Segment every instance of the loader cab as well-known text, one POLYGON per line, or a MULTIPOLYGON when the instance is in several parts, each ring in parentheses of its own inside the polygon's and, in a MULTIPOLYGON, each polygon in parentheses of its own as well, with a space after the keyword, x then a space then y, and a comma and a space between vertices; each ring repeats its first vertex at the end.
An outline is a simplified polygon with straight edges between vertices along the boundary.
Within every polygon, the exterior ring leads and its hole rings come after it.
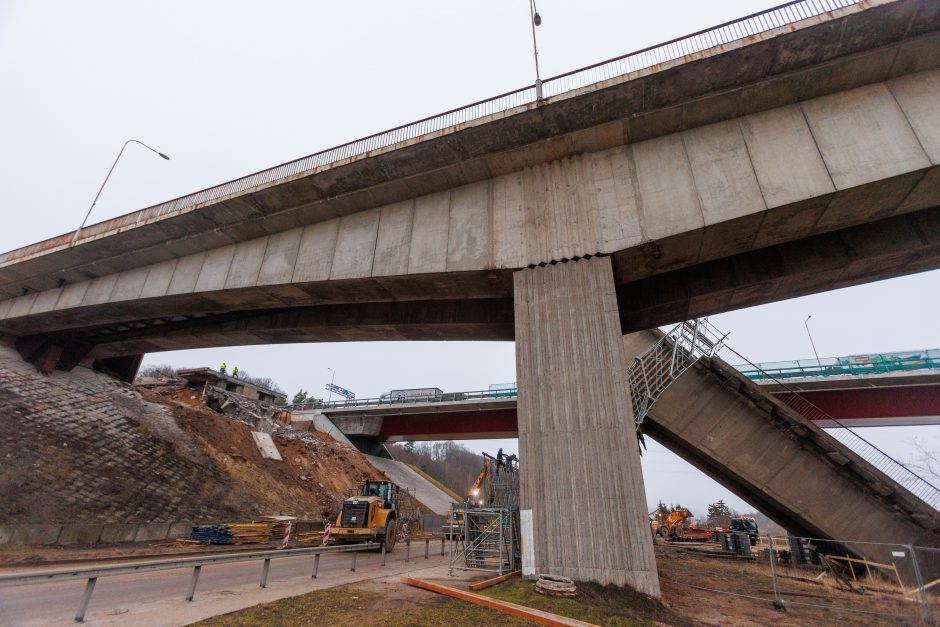
POLYGON ((365 482, 362 487, 361 496, 370 497, 378 497, 382 499, 384 509, 394 509, 398 499, 397 498, 398 486, 390 482, 382 481, 370 481, 365 482))

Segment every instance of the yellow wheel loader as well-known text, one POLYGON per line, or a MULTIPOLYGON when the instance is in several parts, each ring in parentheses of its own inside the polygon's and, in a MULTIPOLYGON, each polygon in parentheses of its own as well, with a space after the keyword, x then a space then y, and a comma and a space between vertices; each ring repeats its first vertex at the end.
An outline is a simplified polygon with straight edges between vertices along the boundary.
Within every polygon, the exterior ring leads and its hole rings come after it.
POLYGON ((358 495, 346 499, 330 533, 330 542, 336 544, 376 542, 384 546, 387 552, 392 551, 396 543, 400 490, 399 486, 389 481, 370 481, 364 483, 358 495))

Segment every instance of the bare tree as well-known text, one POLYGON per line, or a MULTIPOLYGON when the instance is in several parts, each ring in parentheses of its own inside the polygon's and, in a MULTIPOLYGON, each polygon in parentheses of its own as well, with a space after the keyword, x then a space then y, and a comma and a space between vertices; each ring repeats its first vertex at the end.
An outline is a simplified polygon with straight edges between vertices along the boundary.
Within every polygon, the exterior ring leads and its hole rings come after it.
POLYGON ((940 481, 940 450, 929 448, 926 443, 918 438, 913 438, 912 443, 915 452, 908 462, 911 468, 920 474, 926 479, 932 481, 940 481))
POLYGON ((145 378, 176 378, 176 369, 167 364, 151 364, 141 368, 136 377, 136 381, 145 378))

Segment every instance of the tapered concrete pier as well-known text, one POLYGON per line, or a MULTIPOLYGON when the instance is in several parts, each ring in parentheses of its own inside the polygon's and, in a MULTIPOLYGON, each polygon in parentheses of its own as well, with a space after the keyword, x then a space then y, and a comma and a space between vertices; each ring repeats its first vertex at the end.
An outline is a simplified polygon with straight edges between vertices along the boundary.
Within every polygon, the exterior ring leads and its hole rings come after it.
POLYGON ((626 376, 625 360, 611 263, 608 257, 596 257, 522 270, 514 274, 515 327, 518 388, 518 413, 521 472, 522 507, 533 511, 533 545, 537 572, 568 576, 576 580, 629 586, 653 596, 661 596, 646 511, 646 500, 626 376))

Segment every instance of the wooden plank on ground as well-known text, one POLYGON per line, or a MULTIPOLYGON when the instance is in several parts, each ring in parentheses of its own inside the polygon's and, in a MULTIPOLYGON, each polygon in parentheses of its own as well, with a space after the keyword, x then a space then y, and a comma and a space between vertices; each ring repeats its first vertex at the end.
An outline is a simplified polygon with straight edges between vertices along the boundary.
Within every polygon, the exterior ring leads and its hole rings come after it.
POLYGON ((439 584, 404 576, 399 579, 404 583, 444 595, 463 600, 527 620, 538 624, 556 627, 599 627, 593 624, 508 602, 495 599, 471 592, 439 584))
POLYGON ((507 580, 512 577, 521 575, 521 571, 514 571, 509 573, 496 577, 471 584, 468 588, 472 591, 476 591, 487 588, 507 580))

